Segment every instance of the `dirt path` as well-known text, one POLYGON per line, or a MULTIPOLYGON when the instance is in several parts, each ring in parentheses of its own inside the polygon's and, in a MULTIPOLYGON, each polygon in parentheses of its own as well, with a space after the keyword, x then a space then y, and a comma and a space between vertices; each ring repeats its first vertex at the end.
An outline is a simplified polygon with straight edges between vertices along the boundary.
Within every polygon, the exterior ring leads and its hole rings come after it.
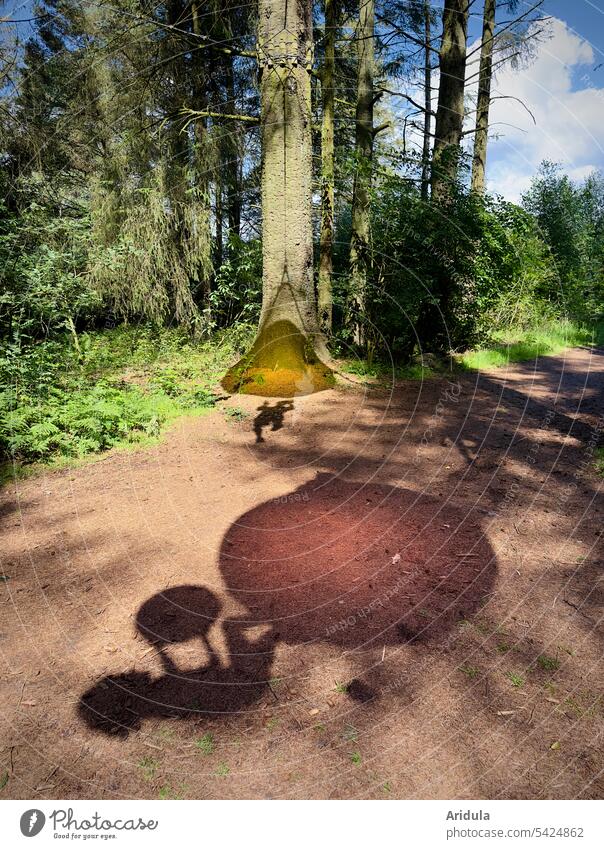
POLYGON ((181 421, 157 447, 140 453, 110 455, 91 465, 19 483, 0 492, 2 570, 8 578, 0 584, 1 625, 0 797, 376 798, 589 798, 603 795, 602 497, 591 462, 604 412, 604 351, 574 350, 565 355, 478 376, 397 385, 392 391, 340 389, 283 403, 242 396, 222 405, 244 411, 237 417, 220 408, 205 418, 181 421))

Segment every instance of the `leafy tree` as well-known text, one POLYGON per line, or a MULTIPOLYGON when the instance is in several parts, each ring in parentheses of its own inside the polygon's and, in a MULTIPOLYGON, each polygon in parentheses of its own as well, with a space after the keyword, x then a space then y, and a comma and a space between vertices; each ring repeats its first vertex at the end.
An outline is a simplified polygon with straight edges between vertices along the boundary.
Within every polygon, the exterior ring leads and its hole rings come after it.
POLYGON ((601 314, 603 301, 602 258, 601 236, 602 232, 602 175, 594 175, 581 187, 575 185, 556 163, 543 162, 529 189, 522 198, 523 207, 534 216, 555 260, 557 272, 556 285, 551 287, 550 299, 555 302, 571 316, 592 320, 601 314))

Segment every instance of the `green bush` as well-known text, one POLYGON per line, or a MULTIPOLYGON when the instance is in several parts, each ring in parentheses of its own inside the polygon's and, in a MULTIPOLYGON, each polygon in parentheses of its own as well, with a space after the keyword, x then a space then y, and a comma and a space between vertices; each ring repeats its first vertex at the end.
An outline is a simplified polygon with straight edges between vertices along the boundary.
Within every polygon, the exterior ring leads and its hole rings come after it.
POLYGON ((69 215, 61 214, 60 201, 49 202, 43 184, 33 177, 26 185, 21 186, 20 199, 24 206, 20 211, 10 210, 0 201, 0 332, 0 337, 13 343, 35 341, 66 330, 75 335, 77 326, 94 318, 101 309, 101 298, 91 283, 86 268, 88 250, 90 242, 90 220, 84 206, 69 215))
POLYGON ((216 275, 210 297, 211 320, 214 327, 228 327, 238 323, 248 324, 256 322, 259 316, 262 298, 262 261, 261 242, 257 240, 245 241, 231 233, 227 248, 226 257, 216 275))
POLYGON ((238 326, 217 334, 208 342, 196 345, 183 330, 144 326, 126 327, 80 334, 78 352, 68 334, 24 347, 6 346, 0 358, 0 385, 6 388, 0 393, 0 453, 21 462, 79 456, 104 450, 121 443, 135 442, 157 435, 163 425, 183 413, 206 409, 216 403, 215 385, 231 362, 248 343, 252 330, 249 326, 238 326))
POLYGON ((593 172, 581 185, 574 183, 563 172, 560 165, 552 162, 543 162, 529 189, 522 198, 523 206, 532 217, 549 248, 555 264, 556 276, 548 290, 548 299, 557 305, 558 314, 565 314, 576 320, 593 323, 600 319, 604 310, 604 176, 599 172, 593 172))

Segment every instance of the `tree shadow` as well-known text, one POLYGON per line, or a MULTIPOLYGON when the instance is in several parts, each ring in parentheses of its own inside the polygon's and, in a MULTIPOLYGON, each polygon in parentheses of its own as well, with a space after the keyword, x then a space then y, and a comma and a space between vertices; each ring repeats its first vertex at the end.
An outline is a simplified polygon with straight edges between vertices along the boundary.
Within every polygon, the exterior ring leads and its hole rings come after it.
MULTIPOLYGON (((133 670, 103 678, 81 697, 80 716, 94 729, 125 737, 147 717, 238 713, 258 700, 268 685, 275 648, 280 641, 290 645, 328 644, 345 651, 354 668, 355 654, 377 646, 428 643, 448 632, 456 622, 471 615, 491 594, 496 570, 496 556, 481 529, 477 516, 444 501, 395 487, 351 482, 320 473, 313 482, 283 497, 265 502, 241 516, 226 533, 220 550, 220 568, 229 594, 247 610, 245 614, 219 621, 225 636, 228 660, 223 665, 209 637, 210 626, 219 619, 222 604, 214 592, 197 585, 174 587, 147 600, 136 614, 137 631, 155 648, 165 673, 159 677, 133 670), (191 670, 183 670, 171 655, 173 645, 196 640, 205 661, 191 670), (252 640, 248 633, 263 630, 263 635, 252 640)), ((361 678, 366 666, 359 653, 359 674, 352 673, 347 695, 356 703, 375 698, 373 687, 361 678)))
POLYGON ((270 426, 272 431, 276 431, 282 429, 284 422, 284 417, 286 413, 294 409, 294 405, 293 400, 288 400, 277 401, 272 407, 266 400, 257 410, 258 414, 255 418, 253 427, 256 438, 256 443, 260 443, 265 442, 262 432, 263 428, 270 426))

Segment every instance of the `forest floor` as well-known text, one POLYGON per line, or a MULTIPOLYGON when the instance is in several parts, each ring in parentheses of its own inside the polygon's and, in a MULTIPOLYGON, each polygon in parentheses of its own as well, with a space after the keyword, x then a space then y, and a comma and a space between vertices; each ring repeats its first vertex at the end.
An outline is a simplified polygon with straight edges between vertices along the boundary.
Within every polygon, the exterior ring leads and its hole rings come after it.
POLYGON ((133 453, 109 453, 94 463, 17 482, 0 491, 2 569, 0 643, 0 798, 588 798, 604 796, 604 745, 602 487, 594 462, 604 420, 604 350, 577 348, 556 357, 443 379, 398 382, 391 387, 345 384, 320 394, 280 401, 234 396, 203 417, 179 419, 158 445, 133 453))

